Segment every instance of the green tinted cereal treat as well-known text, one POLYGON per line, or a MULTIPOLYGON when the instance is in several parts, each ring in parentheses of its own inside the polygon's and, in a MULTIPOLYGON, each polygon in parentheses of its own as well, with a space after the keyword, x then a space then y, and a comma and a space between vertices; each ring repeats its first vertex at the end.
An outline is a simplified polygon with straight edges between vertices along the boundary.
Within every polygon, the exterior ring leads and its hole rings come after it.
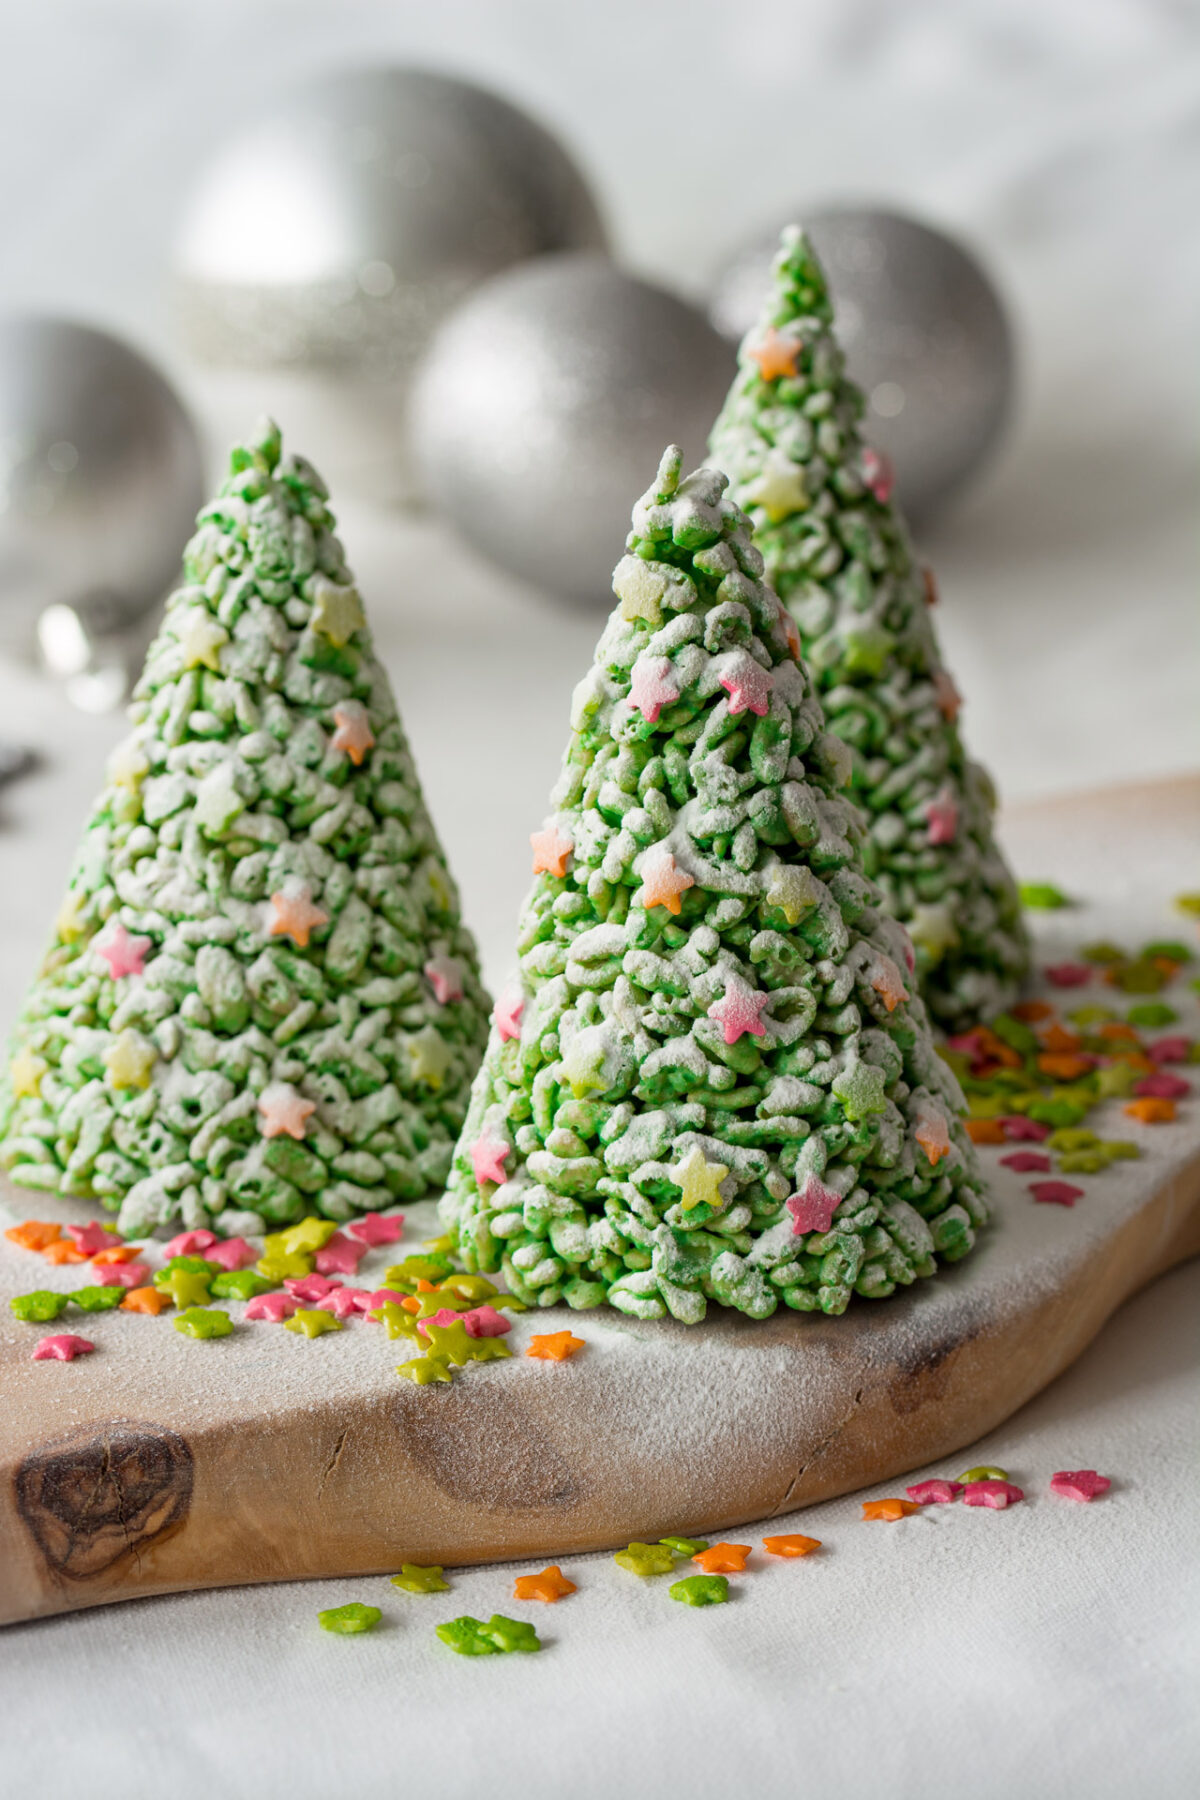
POLYGON ((741 346, 739 373, 712 436, 713 458, 731 475, 731 494, 748 513, 771 581, 793 616, 829 725, 852 751, 852 792, 868 818, 863 857, 892 914, 905 923, 915 944, 923 996, 936 1021, 956 1030, 1010 1004, 1029 965, 1029 950, 1015 886, 992 835, 993 792, 986 773, 966 757, 957 727, 960 698, 944 665, 928 613, 933 581, 917 564, 884 461, 861 438, 862 394, 845 375, 824 276, 804 235, 794 228, 785 232, 764 317, 741 346))
POLYGON ((500 999, 442 1210, 469 1271, 503 1268, 507 1289, 529 1305, 613 1306, 639 1317, 700 1321, 710 1301, 764 1319, 780 1305, 841 1313, 854 1292, 877 1299, 966 1253, 987 1213, 956 1079, 934 1050, 926 1013, 911 981, 912 945, 862 871, 860 814, 841 792, 850 756, 826 727, 812 681, 791 652, 789 618, 768 586, 743 513, 724 496, 725 477, 707 468, 681 481, 678 451, 669 452, 634 515, 634 529, 613 580, 619 602, 574 699, 571 735, 548 821, 533 837, 535 881, 519 923, 519 977, 500 999))
POLYGON ((102 1201, 134 1236, 177 1218, 190 1228, 274 1232, 321 1211, 275 1258, 308 1258, 335 1221, 421 1195, 443 1184, 486 1034, 487 1001, 455 891, 319 477, 303 459, 282 456, 278 431, 267 421, 252 441, 235 449, 218 497, 203 510, 131 707, 132 733, 110 759, 106 781, 87 824, 50 948, 25 1002, 0 1094, 0 1164, 19 1185, 102 1201))

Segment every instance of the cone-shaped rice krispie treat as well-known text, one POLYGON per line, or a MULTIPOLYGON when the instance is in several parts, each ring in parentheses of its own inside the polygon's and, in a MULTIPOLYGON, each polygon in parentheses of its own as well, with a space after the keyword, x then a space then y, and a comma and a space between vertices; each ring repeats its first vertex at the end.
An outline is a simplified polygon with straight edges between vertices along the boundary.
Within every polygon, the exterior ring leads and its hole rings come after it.
POLYGON ((252 443, 234 450, 220 496, 204 509, 130 710, 133 732, 115 753, 83 838, 49 952, 25 1002, 0 1097, 0 1162, 14 1182, 50 1192, 99 1198, 135 1234, 171 1219, 243 1232, 319 1210, 340 1219, 443 1184, 486 1034, 487 998, 479 983, 477 956, 425 804, 386 673, 377 660, 319 476, 301 458, 282 458, 278 431, 266 421, 252 443))
POLYGON ((824 275, 803 232, 791 227, 784 235, 764 316, 741 346, 739 372, 711 439, 714 459, 730 473, 731 494, 748 513, 771 581, 799 626, 804 657, 817 682, 829 727, 853 750, 852 794, 867 815, 866 867, 915 942, 922 992, 935 1019, 956 1030, 1010 1004, 1029 966, 1029 951, 1014 883, 992 834, 994 795, 986 771, 966 758, 957 724, 960 700, 940 653, 929 615, 932 579, 918 567, 884 462, 861 438, 862 395, 845 374, 824 275))
POLYGON ((843 1311, 853 1291, 878 1298, 966 1253, 987 1213, 956 1081, 934 1050, 923 1004, 910 990, 910 942, 862 872, 860 815, 838 794, 849 770, 846 747, 825 729, 812 683, 795 658, 795 628, 762 575, 745 516, 724 496, 725 476, 706 468, 680 482, 679 452, 667 452, 612 583, 619 601, 573 703, 571 735, 549 819, 533 837, 535 882, 520 919, 519 978, 501 997, 442 1210, 469 1268, 502 1268, 514 1292, 529 1303, 614 1306, 639 1316, 701 1320, 709 1300, 764 1318, 782 1301, 799 1310, 843 1311))

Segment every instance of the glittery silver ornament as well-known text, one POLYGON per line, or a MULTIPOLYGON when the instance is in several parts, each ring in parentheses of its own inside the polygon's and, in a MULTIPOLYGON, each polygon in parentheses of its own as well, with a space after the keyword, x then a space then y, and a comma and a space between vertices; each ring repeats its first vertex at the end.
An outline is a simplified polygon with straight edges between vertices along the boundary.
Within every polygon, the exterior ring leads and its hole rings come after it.
MULTIPOLYGON (((1001 434, 1012 407, 1015 373, 1014 339, 1003 305, 989 277, 974 256, 949 236, 911 218, 881 209, 817 209, 799 215, 824 265, 834 301, 837 328, 850 373, 865 395, 864 435, 893 462, 899 499, 910 518, 927 520, 980 470, 1001 434)), ((769 273, 780 235, 777 231, 755 238, 724 265, 714 282, 709 311, 713 324, 735 343, 753 326, 769 287, 769 273)))
POLYGON ((201 454, 191 419, 166 379, 134 349, 103 331, 62 320, 33 316, 0 320, 0 593, 0 647, 22 656, 37 650, 79 704, 96 711, 120 703, 140 634, 148 629, 149 617, 179 575, 181 553, 203 499, 201 454))
POLYGON ((481 553, 519 577, 573 601, 610 601, 610 580, 628 529, 629 496, 671 441, 683 446, 687 467, 703 461, 707 435, 735 369, 733 350, 695 308, 673 294, 623 272, 599 254, 545 258, 499 276, 466 302, 440 331, 418 380, 413 401, 413 443, 428 493, 434 503, 481 553))
POLYGON ((607 235, 582 173, 550 133, 496 94, 461 80, 411 68, 376 68, 320 78, 295 89, 265 117, 232 140, 202 177, 183 224, 175 252, 177 310, 185 342, 197 358, 217 370, 249 372, 255 380, 217 382, 241 411, 252 401, 287 416, 335 487, 385 499, 413 497, 405 453, 406 399, 413 367, 446 314, 479 282, 513 264, 551 251, 605 247, 607 235))

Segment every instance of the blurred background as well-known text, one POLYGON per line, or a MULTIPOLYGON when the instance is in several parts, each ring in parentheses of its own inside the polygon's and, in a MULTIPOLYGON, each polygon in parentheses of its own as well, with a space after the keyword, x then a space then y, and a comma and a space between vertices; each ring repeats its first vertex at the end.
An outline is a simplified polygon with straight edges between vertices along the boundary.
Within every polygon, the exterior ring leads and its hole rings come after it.
POLYGON ((786 219, 810 220, 830 270, 845 344, 869 394, 868 433, 892 459, 919 543, 938 571, 942 644, 966 701, 965 734, 1008 800, 1195 768, 1197 760, 1197 300, 1200 259, 1200 7, 1182 0, 634 0, 567 8, 558 1, 267 0, 3 0, 0 123, 0 708, 4 736, 40 762, 3 794, 0 865, 22 972, 53 908, 103 757, 122 729, 114 703, 226 446, 265 407, 323 473, 491 979, 499 976, 527 871, 526 832, 539 822, 565 737, 568 693, 589 659, 627 514, 669 436, 699 456, 762 279, 764 247, 786 219))

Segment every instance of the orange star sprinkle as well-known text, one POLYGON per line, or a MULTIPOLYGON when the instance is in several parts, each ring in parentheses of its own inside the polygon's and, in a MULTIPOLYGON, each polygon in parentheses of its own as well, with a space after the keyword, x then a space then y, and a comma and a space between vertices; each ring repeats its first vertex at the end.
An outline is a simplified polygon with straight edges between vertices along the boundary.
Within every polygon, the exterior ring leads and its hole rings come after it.
POLYGON ((649 856, 641 871, 642 887, 636 898, 645 910, 661 904, 673 915, 678 916, 681 910, 681 894, 695 884, 693 878, 678 867, 673 856, 664 849, 649 856))
POLYGON ((975 1145, 992 1144, 1003 1144, 1007 1142, 1007 1134, 998 1119, 971 1118, 964 1121, 967 1134, 975 1145))
POLYGON ((763 1538, 763 1547, 769 1554, 789 1558, 802 1557, 821 1547, 821 1541, 801 1534, 787 1534, 763 1538))
POLYGON ((120 1309, 155 1316, 171 1304, 169 1295, 151 1285, 128 1290, 120 1305, 120 1309))
POLYGON ((563 1576, 559 1566, 551 1565, 538 1574, 516 1578, 514 1585, 514 1598, 518 1600, 536 1600, 554 1604, 562 1598, 577 1591, 577 1585, 563 1576))
POLYGON ((1026 1023, 1035 1023, 1053 1017, 1054 1008, 1042 1000, 1028 1000, 1016 1004, 1010 1009, 1013 1016, 1026 1023))
POLYGON ((32 1220, 28 1220, 5 1230, 5 1237, 22 1248, 33 1251, 40 1251, 61 1238, 61 1228, 57 1223, 32 1220))
POLYGON ((917 1143, 921 1146, 931 1166, 935 1167, 943 1156, 949 1153, 951 1146, 949 1130, 944 1115, 931 1112, 921 1115, 914 1135, 917 1143))
POLYGON ((1173 1121, 1176 1116, 1176 1105, 1173 1100, 1159 1097, 1145 1096, 1134 1100, 1125 1106, 1124 1110, 1127 1115, 1145 1124, 1153 1124, 1173 1121))
POLYGON ((884 1498, 886 1499, 862 1503, 862 1515, 864 1520, 880 1520, 893 1522, 921 1510, 919 1504, 898 1498, 884 1498))
POLYGON ((59 1239, 47 1245, 41 1253, 46 1261, 55 1266, 78 1264, 88 1260, 86 1253, 82 1251, 70 1240, 59 1239))
POLYGON ((1060 1081, 1071 1082, 1082 1079, 1090 1074, 1093 1065, 1089 1057, 1071 1053, 1048 1053, 1037 1056, 1037 1065, 1040 1071, 1060 1081))
POLYGON ((560 834, 556 825, 550 824, 540 831, 531 834, 530 841, 534 852, 532 869, 534 873, 547 872, 558 878, 565 876, 567 860, 574 850, 573 841, 567 836, 560 834))
POLYGON ((748 355, 758 366, 763 381, 773 381, 782 376, 793 376, 797 374, 796 361, 803 348, 803 342, 799 338, 779 333, 773 328, 769 328, 759 344, 748 351, 748 355))
POLYGON ((296 894, 276 893, 270 896, 272 916, 268 925, 268 935, 289 935, 298 947, 307 948, 312 930, 329 922, 329 915, 313 905, 310 890, 306 887, 296 894))
POLYGON ((537 1335, 532 1337, 526 1351, 527 1357, 558 1362, 567 1360, 584 1347, 586 1340, 576 1338, 568 1329, 558 1333, 537 1335))
POLYGON ((880 996, 888 1013, 892 1013, 901 1002, 906 1001, 909 997, 898 969, 890 957, 880 954, 876 959, 874 967, 870 971, 870 986, 880 996))
POLYGON ((90 1260, 94 1266, 121 1264, 137 1259, 143 1253, 138 1246, 126 1244, 104 1249, 93 1254, 90 1260))
POLYGON ((722 1542, 711 1546, 690 1559, 707 1574, 743 1573, 747 1557, 751 1554, 752 1546, 722 1542))
POLYGON ((341 703, 333 708, 333 715, 337 728, 331 741, 331 749, 346 753, 356 767, 361 766, 365 755, 376 743, 365 708, 358 702, 341 703))
POLYGON ((1080 1050, 1082 1041, 1079 1035, 1066 1029, 1056 1021, 1046 1028, 1041 1035, 1042 1046, 1045 1051, 1053 1053, 1061 1053, 1076 1052, 1080 1050))

